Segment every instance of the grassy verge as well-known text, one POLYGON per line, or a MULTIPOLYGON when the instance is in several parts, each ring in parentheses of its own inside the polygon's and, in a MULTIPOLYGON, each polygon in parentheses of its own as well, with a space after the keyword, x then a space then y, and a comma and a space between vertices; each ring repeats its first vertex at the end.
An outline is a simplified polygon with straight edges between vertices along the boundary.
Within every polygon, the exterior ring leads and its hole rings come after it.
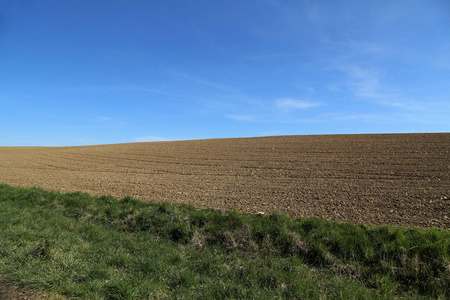
POLYGON ((320 219, 292 219, 285 215, 253 216, 231 211, 226 213, 210 210, 199 210, 189 206, 164 203, 145 203, 128 197, 118 200, 110 196, 94 197, 81 193, 61 194, 36 188, 26 189, 0 185, 0 274, 4 274, 8 281, 24 288, 58 293, 69 298, 95 299, 238 298, 271 299, 275 298, 304 299, 380 299, 401 297, 410 298, 450 298, 450 231, 397 228, 387 226, 377 227, 331 222, 320 219))

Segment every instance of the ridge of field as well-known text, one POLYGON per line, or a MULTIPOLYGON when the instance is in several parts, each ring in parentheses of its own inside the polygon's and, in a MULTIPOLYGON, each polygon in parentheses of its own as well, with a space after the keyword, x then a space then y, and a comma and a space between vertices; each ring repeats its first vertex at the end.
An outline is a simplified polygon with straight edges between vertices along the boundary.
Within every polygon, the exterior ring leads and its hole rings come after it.
POLYGON ((0 147, 0 182, 23 187, 38 186, 47 189, 69 192, 81 191, 96 195, 110 194, 118 198, 128 195, 147 201, 168 201, 174 203, 186 203, 199 207, 227 210, 233 208, 248 213, 283 211, 294 217, 312 217, 321 216, 326 219, 361 223, 427 227, 450 228, 450 133, 428 133, 424 134, 285 136, 250 138, 200 140, 66 147, 0 147))

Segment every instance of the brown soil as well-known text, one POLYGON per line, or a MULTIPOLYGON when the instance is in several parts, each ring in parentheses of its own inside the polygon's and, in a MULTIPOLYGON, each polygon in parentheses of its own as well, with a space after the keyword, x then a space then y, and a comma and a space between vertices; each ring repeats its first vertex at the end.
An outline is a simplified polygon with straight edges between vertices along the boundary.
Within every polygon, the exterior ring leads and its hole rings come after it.
POLYGON ((82 191, 97 195, 108 194, 118 197, 129 195, 148 201, 167 201, 224 210, 233 208, 250 213, 283 211, 295 217, 321 216, 327 219, 363 223, 427 227, 450 228, 450 133, 431 134, 293 136, 142 143, 59 148, 19 147, 0 147, 0 182, 25 187, 38 186, 48 189, 66 192, 73 191, 82 191))
POLYGON ((0 275, 0 300, 31 300, 50 299, 61 300, 66 298, 59 295, 55 294, 50 295, 43 292, 39 292, 24 290, 16 286, 10 285, 6 283, 4 278, 0 275))
POLYGON ((0 300, 26 300, 43 299, 34 295, 30 292, 22 290, 16 287, 7 285, 0 283, 0 300))

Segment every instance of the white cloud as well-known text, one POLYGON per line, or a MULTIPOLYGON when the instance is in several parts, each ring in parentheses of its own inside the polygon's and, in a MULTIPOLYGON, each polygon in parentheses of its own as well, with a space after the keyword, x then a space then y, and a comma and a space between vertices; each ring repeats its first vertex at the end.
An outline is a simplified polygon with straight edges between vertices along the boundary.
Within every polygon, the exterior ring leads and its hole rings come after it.
POLYGON ((447 43, 447 44, 443 46, 435 57, 434 60, 436 66, 440 68, 446 69, 450 69, 450 43, 447 43))
POLYGON ((256 134, 263 136, 271 136, 282 135, 283 133, 283 131, 279 130, 273 130, 271 131, 259 132, 256 134))
POLYGON ((96 121, 101 122, 106 122, 113 121, 113 118, 105 116, 98 116, 97 118, 96 116, 96 121))
POLYGON ((424 109, 424 108, 415 101, 406 98, 400 93, 385 86, 380 83, 380 72, 375 69, 366 69, 356 66, 346 66, 341 68, 342 71, 348 75, 350 79, 347 83, 347 85, 356 97, 369 101, 375 104, 412 110, 424 109))
MULTIPOLYGON (((325 43, 329 49, 333 49, 336 53, 340 53, 342 59, 349 60, 361 58, 367 60, 368 57, 370 60, 377 59, 381 60, 390 57, 395 57, 399 55, 404 53, 399 49, 387 44, 379 42, 374 42, 370 40, 356 39, 350 39, 346 40, 326 40, 325 43)), ((337 59, 334 56, 333 59, 337 59)))
POLYGON ((258 121, 256 116, 252 115, 244 114, 242 115, 227 115, 227 117, 238 121, 245 121, 256 122, 258 121))
POLYGON ((283 98, 275 101, 275 104, 276 108, 280 109, 287 112, 288 111, 299 109, 307 109, 319 106, 322 104, 318 103, 309 101, 292 99, 293 98, 283 98))
POLYGON ((360 121, 374 121, 383 119, 383 120, 387 118, 388 117, 384 114, 365 114, 363 113, 357 114, 335 113, 326 113, 321 115, 321 120, 319 120, 323 122, 344 121, 351 121, 355 120, 360 121))
POLYGON ((127 126, 127 122, 126 121, 118 120, 114 118, 106 116, 98 116, 90 120, 94 122, 95 122, 101 126, 112 127, 123 127, 127 126))
POLYGON ((284 58, 298 57, 302 56, 303 53, 268 53, 264 54, 252 54, 241 57, 242 59, 249 60, 266 60, 284 58))
POLYGON ((133 139, 134 141, 139 142, 147 142, 164 141, 169 141, 169 139, 163 137, 149 136, 144 136, 142 137, 138 137, 133 139))
POLYGON ((210 87, 223 92, 232 93, 230 94, 240 93, 240 91, 234 89, 234 88, 226 86, 225 85, 214 82, 204 79, 200 77, 192 76, 187 74, 179 73, 170 73, 173 77, 185 79, 189 81, 193 82, 201 86, 205 86, 210 87))
POLYGON ((386 97, 386 95, 380 94, 379 76, 375 70, 368 70, 355 66, 347 66, 342 68, 342 71, 346 73, 350 78, 347 84, 353 91, 356 96, 359 97, 374 99, 382 99, 386 97))
POLYGON ((296 118, 292 118, 286 115, 296 110, 301 110, 313 108, 323 104, 315 102, 310 101, 298 100, 290 98, 281 98, 276 100, 269 105, 254 106, 254 110, 250 113, 227 114, 226 117, 237 121, 251 122, 266 123, 280 123, 278 124, 293 123, 304 122, 305 120, 300 120, 296 118))

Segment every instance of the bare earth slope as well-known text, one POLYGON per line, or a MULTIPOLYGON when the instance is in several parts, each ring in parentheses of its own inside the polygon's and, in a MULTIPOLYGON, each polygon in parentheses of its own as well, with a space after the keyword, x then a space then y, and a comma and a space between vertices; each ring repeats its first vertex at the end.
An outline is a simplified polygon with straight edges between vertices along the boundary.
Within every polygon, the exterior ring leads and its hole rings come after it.
POLYGON ((293 216, 322 216, 327 219, 361 223, 450 228, 450 133, 434 134, 293 136, 144 143, 55 148, 23 147, 0 147, 0 182, 25 187, 38 186, 47 189, 63 191, 82 191, 97 195, 108 194, 118 197, 129 195, 148 201, 167 201, 225 210, 233 208, 250 213, 284 211, 293 216))

